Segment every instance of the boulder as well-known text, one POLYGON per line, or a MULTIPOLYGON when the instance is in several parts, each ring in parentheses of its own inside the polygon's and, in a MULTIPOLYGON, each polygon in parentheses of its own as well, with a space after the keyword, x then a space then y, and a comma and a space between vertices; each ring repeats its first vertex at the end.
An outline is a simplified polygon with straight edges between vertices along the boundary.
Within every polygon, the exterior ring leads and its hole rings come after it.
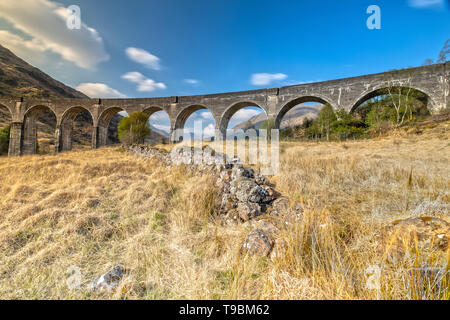
POLYGON ((266 232, 272 237, 274 238, 279 235, 280 231, 280 229, 271 222, 270 222, 266 220, 261 220, 257 221, 253 224, 256 229, 260 229, 266 232))
POLYGON ((244 242, 241 247, 241 253, 245 254, 258 256, 263 257, 267 257, 270 253, 272 249, 274 244, 274 240, 270 233, 260 229, 253 229, 247 236, 244 242))
POLYGON ((91 288, 96 289, 100 291, 104 291, 111 292, 116 289, 119 285, 120 280, 124 277, 123 276, 124 272, 121 266, 117 265, 106 273, 101 276, 95 281, 93 283, 91 288))
POLYGON ((434 254, 436 259, 439 256, 444 263, 448 258, 450 231, 450 224, 446 221, 442 219, 430 217, 414 217, 411 218, 394 221, 386 227, 382 234, 382 249, 386 255, 387 259, 392 262, 396 262, 407 256, 415 256, 418 254, 424 255, 434 254))
POLYGON ((261 203, 266 195, 266 191, 262 187, 258 185, 252 180, 248 178, 241 177, 231 182, 230 191, 232 195, 234 195, 239 202, 244 202, 261 203))
POLYGON ((236 203, 230 193, 224 193, 222 196, 222 198, 220 206, 220 210, 219 210, 221 214, 225 214, 229 211, 237 207, 237 203, 236 203))
POLYGON ((267 185, 269 184, 269 180, 263 175, 258 173, 259 174, 255 174, 255 178, 254 176, 255 182, 259 185, 267 185))
POLYGON ((241 220, 243 221, 247 221, 260 215, 261 215, 261 209, 259 205, 255 203, 251 203, 247 202, 248 203, 244 203, 240 202, 242 203, 238 203, 237 208, 238 215, 241 220))
POLYGON ((289 212, 290 209, 289 204, 289 199, 285 197, 283 197, 276 199, 272 204, 271 210, 270 211, 270 215, 273 216, 277 217, 285 215, 289 212))
POLYGON ((233 180, 241 177, 252 179, 254 179, 255 174, 253 169, 249 168, 235 166, 232 171, 231 176, 231 177, 233 180))

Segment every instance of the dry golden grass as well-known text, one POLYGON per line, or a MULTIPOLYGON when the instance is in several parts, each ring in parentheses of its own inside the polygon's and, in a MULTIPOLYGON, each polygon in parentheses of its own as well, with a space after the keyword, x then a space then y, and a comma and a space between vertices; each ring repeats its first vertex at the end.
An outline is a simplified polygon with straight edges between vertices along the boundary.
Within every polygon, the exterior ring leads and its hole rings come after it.
POLYGON ((386 223, 399 218, 424 214, 449 219, 450 140, 447 123, 427 130, 423 136, 400 135, 376 140, 339 143, 281 143, 281 171, 272 178, 279 191, 294 201, 303 202, 306 208, 303 222, 280 235, 287 243, 286 255, 274 262, 264 258, 239 256, 239 247, 251 227, 247 224, 232 227, 220 225, 214 218, 214 200, 217 195, 213 177, 198 175, 181 167, 169 169, 156 161, 134 157, 113 147, 89 151, 77 151, 51 156, 30 156, 19 158, 0 158, 0 299, 265 299, 397 299, 422 298, 410 290, 402 274, 406 267, 385 266, 381 275, 382 285, 379 292, 367 288, 365 270, 371 265, 383 266, 383 257, 377 249, 379 231, 386 223), (86 290, 87 284, 116 264, 121 264, 128 270, 117 292, 110 295, 86 290), (83 284, 81 289, 69 290, 66 283, 70 275, 67 271, 72 265, 80 268, 83 284), (331 215, 339 216, 352 230, 343 236, 333 228, 324 227, 331 215))

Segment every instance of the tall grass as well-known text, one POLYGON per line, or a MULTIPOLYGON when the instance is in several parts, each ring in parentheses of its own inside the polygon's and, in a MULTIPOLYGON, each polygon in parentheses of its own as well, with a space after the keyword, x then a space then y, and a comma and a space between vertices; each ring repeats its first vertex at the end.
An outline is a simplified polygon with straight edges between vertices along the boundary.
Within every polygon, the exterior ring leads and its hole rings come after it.
POLYGON ((293 202, 301 202, 305 208, 302 222, 280 229, 279 239, 285 243, 285 253, 275 260, 239 255, 239 247, 252 226, 248 223, 235 226, 223 226, 215 216, 215 201, 217 194, 214 177, 193 172, 181 167, 169 168, 154 160, 137 158, 114 148, 63 153, 58 155, 0 159, 0 299, 235 299, 406 299, 449 298, 448 292, 438 297, 418 289, 409 276, 421 258, 395 265, 387 263, 380 247, 380 233, 385 225, 395 219, 420 215, 440 217, 449 220, 449 146, 448 122, 420 136, 403 135, 375 140, 338 143, 281 143, 280 172, 271 178, 279 191, 293 202), (116 264, 126 267, 126 274, 117 291, 111 294, 94 292, 87 289, 90 282, 116 264), (70 266, 77 266, 81 272, 81 289, 70 290, 67 285, 70 266), (380 269, 380 290, 367 288, 370 266, 380 269))

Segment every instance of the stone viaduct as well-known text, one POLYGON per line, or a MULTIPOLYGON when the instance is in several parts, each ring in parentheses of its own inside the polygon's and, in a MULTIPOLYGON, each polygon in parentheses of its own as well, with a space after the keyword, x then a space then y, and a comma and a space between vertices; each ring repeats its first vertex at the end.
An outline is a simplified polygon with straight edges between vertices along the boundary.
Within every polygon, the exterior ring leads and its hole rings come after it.
POLYGON ((422 93, 423 101, 432 115, 450 108, 450 62, 441 64, 398 70, 382 73, 321 82, 296 85, 278 88, 216 94, 157 98, 121 99, 65 99, 61 98, 41 99, 0 98, 0 107, 8 109, 12 117, 9 152, 10 156, 28 155, 36 152, 37 129, 36 120, 42 111, 50 109, 55 115, 57 120, 55 135, 55 153, 72 149, 72 129, 73 121, 80 112, 87 110, 91 114, 93 123, 92 140, 93 149, 107 144, 107 129, 110 121, 117 112, 124 111, 130 114, 137 111, 143 111, 149 116, 158 111, 164 110, 169 115, 171 126, 171 141, 178 141, 177 129, 183 129, 186 121, 193 112, 202 109, 209 109, 214 117, 217 134, 224 136, 229 121, 233 114, 243 107, 256 106, 264 110, 268 118, 273 120, 278 128, 282 118, 291 108, 301 103, 310 102, 329 103, 335 110, 342 109, 351 112, 364 102, 385 92, 386 88, 400 89, 409 88, 422 93))

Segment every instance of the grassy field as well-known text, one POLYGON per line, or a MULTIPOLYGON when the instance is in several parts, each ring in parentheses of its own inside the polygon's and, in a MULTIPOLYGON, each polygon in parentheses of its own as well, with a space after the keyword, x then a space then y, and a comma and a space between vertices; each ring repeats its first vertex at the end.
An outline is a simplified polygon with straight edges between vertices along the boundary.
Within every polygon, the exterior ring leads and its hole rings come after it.
POLYGON ((379 291, 367 288, 367 267, 383 265, 383 257, 379 250, 379 233, 386 224, 398 218, 423 215, 441 217, 450 222, 450 165, 450 121, 438 125, 431 125, 420 135, 413 132, 400 131, 389 137, 366 141, 318 143, 281 143, 281 169, 271 180, 280 192, 293 202, 301 202, 305 208, 303 222, 281 235, 287 245, 287 254, 273 262, 265 258, 247 257, 239 255, 239 248, 252 225, 222 226, 214 217, 215 179, 207 175, 200 175, 181 167, 169 169, 156 161, 134 157, 115 147, 50 155, 0 159, 0 299, 264 299, 398 299, 421 298, 413 293, 400 275, 407 268, 387 266, 381 275, 382 285, 379 291), (128 270, 117 291, 110 295, 86 290, 87 284, 117 264, 123 265, 128 270), (322 227, 333 216, 338 216, 348 227, 346 236, 336 235, 335 230, 322 227), (79 267, 83 283, 80 289, 70 290, 66 284, 72 275, 67 271, 74 266, 79 267))

